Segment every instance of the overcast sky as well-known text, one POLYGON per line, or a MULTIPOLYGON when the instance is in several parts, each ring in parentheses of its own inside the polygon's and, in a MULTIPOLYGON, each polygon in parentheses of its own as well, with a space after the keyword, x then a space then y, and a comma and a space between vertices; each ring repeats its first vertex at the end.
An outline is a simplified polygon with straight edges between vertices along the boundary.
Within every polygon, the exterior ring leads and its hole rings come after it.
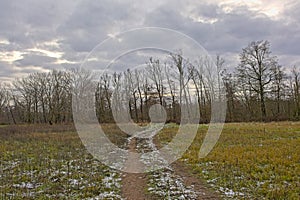
POLYGON ((270 1, 264 0, 226 0, 222 1, 214 0, 184 0, 180 1, 174 0, 157 0, 145 1, 121 0, 117 1, 109 0, 24 0, 0 0, 0 80, 8 81, 33 72, 43 72, 53 69, 73 68, 79 66, 87 54, 98 44, 107 38, 112 37, 120 32, 136 28, 152 26, 173 29, 181 32, 191 37, 201 44, 211 55, 219 54, 225 58, 227 67, 233 68, 238 62, 238 56, 242 48, 246 47, 251 41, 266 39, 270 41, 272 54, 278 56, 280 64, 288 69, 294 65, 300 66, 300 4, 298 0, 289 0, 285 1, 275 0, 270 1))

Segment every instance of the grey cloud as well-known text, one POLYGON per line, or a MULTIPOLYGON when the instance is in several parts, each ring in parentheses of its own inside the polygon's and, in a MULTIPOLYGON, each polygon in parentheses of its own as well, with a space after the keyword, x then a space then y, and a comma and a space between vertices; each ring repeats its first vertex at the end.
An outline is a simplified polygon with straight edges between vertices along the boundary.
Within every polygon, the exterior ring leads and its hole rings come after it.
MULTIPOLYGON (((46 1, 32 0, 23 1, 11 0, 1 0, 0 5, 0 38, 9 40, 10 44, 0 45, 0 51, 4 52, 17 51, 27 53, 24 58, 13 63, 20 68, 24 67, 30 73, 29 65, 41 66, 45 69, 56 69, 77 67, 91 49, 107 38, 109 33, 115 33, 133 28, 147 26, 158 26, 177 30, 190 36, 200 43, 211 53, 218 53, 228 56, 228 62, 233 63, 236 58, 232 55, 237 55, 248 43, 254 40, 268 39, 271 43, 271 49, 277 56, 286 55, 291 59, 283 59, 283 63, 298 63, 300 52, 300 30, 299 15, 300 2, 293 0, 287 1, 283 15, 278 19, 273 19, 254 11, 245 6, 233 7, 231 13, 225 13, 220 6, 220 1, 195 1, 191 0, 183 1, 174 0, 156 1, 136 1, 132 0, 118 1, 103 0, 99 1, 85 0, 46 1), (55 64, 56 59, 45 55, 28 54, 28 50, 35 47, 46 50, 63 52, 62 59, 76 63, 55 64), (193 17, 215 18, 219 21, 212 24, 195 21, 193 17), (45 43, 54 40, 58 40, 58 46, 45 45, 45 43)), ((11 64, 1 62, 1 77, 8 75, 13 76, 11 64)), ((128 60, 122 58, 122 62, 134 63, 129 56, 128 60)), ((133 41, 125 41, 129 44, 133 41)))
MULTIPOLYGON (((282 53, 299 54, 300 45, 295 45, 300 43, 299 36, 294 32, 299 33, 299 24, 287 24, 286 19, 274 20, 271 19, 265 15, 250 10, 244 6, 237 7, 230 13, 224 13, 217 5, 204 4, 200 4, 193 9, 193 13, 202 16, 217 18, 217 22, 212 24, 206 23, 196 22, 187 17, 181 15, 179 10, 173 7, 161 7, 150 13, 146 16, 145 25, 157 25, 174 29, 187 34, 194 38, 208 50, 212 52, 227 53, 237 53, 251 41, 266 39, 270 41, 276 52, 282 53)), ((180 8, 183 10, 186 8, 180 8)))
POLYGON ((295 35, 291 34, 287 37, 279 37, 276 39, 274 39, 272 44, 271 44, 274 50, 272 51, 281 54, 298 55, 299 57, 300 53, 300 37, 299 35, 295 35))
POLYGON ((64 42, 70 45, 73 50, 81 52, 87 51, 91 51, 97 44, 101 42, 108 37, 107 34, 114 31, 120 31, 119 26, 130 22, 133 11, 131 6, 125 2, 117 1, 113 1, 105 0, 100 3, 95 1, 90 0, 88 1, 83 1, 72 14, 68 20, 58 28, 59 34, 64 35, 65 40, 64 42))
POLYGON ((62 2, 57 0, 51 1, 45 1, 29 0, 25 1, 9 0, 2 0, 0 3, 0 25, 1 27, 0 34, 9 40, 13 44, 17 45, 24 49, 34 47, 38 42, 42 42, 54 39, 58 36, 55 29, 59 26, 59 24, 64 22, 66 17, 72 12, 73 6, 77 1, 66 0, 62 2))
POLYGON ((57 59, 55 58, 43 55, 39 55, 31 53, 27 53, 22 55, 24 58, 17 60, 13 63, 17 66, 42 66, 48 63, 52 63, 56 61, 57 59))
POLYGON ((0 76, 1 80, 6 81, 14 81, 18 76, 16 75, 21 75, 21 76, 25 75, 29 73, 39 72, 40 70, 37 68, 30 67, 26 66, 23 66, 19 68, 13 67, 8 63, 6 62, 0 61, 0 76))
POLYGON ((13 73, 12 67, 9 65, 9 63, 2 61, 0 61, 0 77, 3 77, 12 75, 13 73))
POLYGON ((211 4, 203 2, 198 2, 198 4, 197 6, 193 6, 192 10, 191 8, 191 13, 200 16, 210 18, 217 18, 220 12, 220 10, 219 6, 215 4, 211 4))

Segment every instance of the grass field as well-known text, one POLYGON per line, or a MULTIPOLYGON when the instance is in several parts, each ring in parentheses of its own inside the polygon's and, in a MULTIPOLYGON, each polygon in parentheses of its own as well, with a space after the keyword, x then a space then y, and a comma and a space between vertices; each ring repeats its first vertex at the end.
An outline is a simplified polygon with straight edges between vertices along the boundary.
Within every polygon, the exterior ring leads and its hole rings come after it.
MULTIPOLYGON (((206 180, 209 185, 220 192, 224 198, 249 199, 300 199, 300 123, 288 122, 282 122, 278 123, 236 123, 226 124, 217 145, 209 155, 203 159, 198 159, 198 152, 207 130, 207 126, 203 126, 199 129, 197 137, 192 145, 183 157, 182 160, 190 165, 197 175, 206 180)), ((157 136, 161 141, 166 142, 170 140, 178 128, 175 124, 174 126, 170 126, 157 136)))
MULTIPOLYGON (((96 199, 120 199, 121 179, 118 172, 103 165, 92 157, 85 149, 76 133, 72 127, 42 127, 21 126, 17 127, 10 127, 0 128, 0 199, 87 199, 91 198, 96 199)), ((121 135, 113 142, 117 142, 122 139, 121 135)), ((113 139, 112 134, 109 138, 113 139)))
MULTIPOLYGON (((96 160, 86 151, 73 127, 40 127, 24 126, 12 127, 6 126, 0 128, 0 199, 121 199, 121 174, 103 165, 96 160)), ((198 152, 208 126, 201 126, 198 132, 197 137, 182 159, 199 178, 206 180, 207 184, 227 199, 300 199, 300 123, 288 122, 278 123, 238 123, 226 124, 219 141, 214 149, 206 158, 198 159, 198 152)), ((114 134, 120 131, 111 125, 105 125, 106 132, 114 143, 121 147, 127 137, 123 134, 114 134)), ((176 124, 168 124, 157 137, 164 143, 172 139, 178 128, 176 124)))

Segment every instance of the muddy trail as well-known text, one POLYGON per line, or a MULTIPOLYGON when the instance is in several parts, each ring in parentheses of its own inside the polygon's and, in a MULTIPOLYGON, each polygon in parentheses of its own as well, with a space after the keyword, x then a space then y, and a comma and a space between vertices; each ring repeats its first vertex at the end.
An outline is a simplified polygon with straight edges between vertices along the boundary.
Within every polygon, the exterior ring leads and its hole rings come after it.
MULTIPOLYGON (((146 194, 147 184, 147 174, 143 173, 127 173, 123 172, 122 179, 122 197, 125 199, 131 200, 136 199, 151 199, 149 195, 146 194)), ((125 164, 125 168, 143 168, 142 163, 135 161, 140 158, 134 157, 129 157, 125 164)), ((132 152, 137 152, 136 148, 136 144, 137 140, 135 139, 131 139, 133 140, 129 141, 128 150, 132 152)))
MULTIPOLYGON (((135 200, 153 199, 157 200, 164 199, 212 199, 210 200, 222 199, 219 195, 205 186, 204 182, 198 179, 196 174, 193 174, 191 170, 183 163, 179 161, 173 163, 169 166, 163 169, 152 172, 144 173, 122 173, 122 199, 135 200)), ((134 152, 144 152, 156 150, 156 145, 153 144, 152 139, 141 139, 133 138, 128 141, 128 150, 134 152)), ((143 163, 147 164, 147 160, 152 158, 144 158, 141 159, 133 156, 128 158, 125 167, 144 168, 143 163), (138 158, 141 162, 135 162, 138 158)))

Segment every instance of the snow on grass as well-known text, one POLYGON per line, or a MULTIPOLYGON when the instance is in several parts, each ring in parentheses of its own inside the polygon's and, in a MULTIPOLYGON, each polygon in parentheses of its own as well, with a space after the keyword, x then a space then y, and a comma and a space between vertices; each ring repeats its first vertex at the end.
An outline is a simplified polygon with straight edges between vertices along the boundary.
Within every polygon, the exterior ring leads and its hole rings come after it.
POLYGON ((165 166, 164 168, 148 173, 148 180, 149 178, 148 187, 148 192, 153 195, 158 197, 161 199, 196 199, 197 195, 194 190, 193 186, 185 186, 182 177, 175 174, 173 169, 168 165, 167 161, 160 157, 154 144, 152 138, 147 139, 138 140, 137 150, 141 152, 147 152, 152 151, 153 153, 148 157, 144 154, 141 159, 144 164, 150 168, 154 166, 149 166, 150 163, 156 163, 160 166, 165 166))
POLYGON ((159 170, 155 172, 152 172, 149 176, 149 186, 148 190, 149 192, 162 198, 173 199, 196 199, 197 195, 192 186, 189 187, 185 186, 181 177, 176 175, 170 169, 167 169, 163 170, 159 170))
POLYGON ((245 194, 241 192, 233 191, 232 189, 220 187, 219 190, 220 191, 225 194, 226 197, 231 198, 243 197, 245 194))
POLYGON ((30 134, 26 137, 20 135, 23 139, 18 139, 19 135, 14 136, 16 138, 1 138, 0 143, 0 148, 3 148, 0 152, 0 199, 121 199, 121 176, 118 171, 109 168, 93 158, 85 149, 81 144, 75 133, 65 133, 61 135, 54 135, 52 139, 52 133, 48 133, 49 139, 45 139, 43 134, 40 139, 36 133, 33 141, 30 134))

